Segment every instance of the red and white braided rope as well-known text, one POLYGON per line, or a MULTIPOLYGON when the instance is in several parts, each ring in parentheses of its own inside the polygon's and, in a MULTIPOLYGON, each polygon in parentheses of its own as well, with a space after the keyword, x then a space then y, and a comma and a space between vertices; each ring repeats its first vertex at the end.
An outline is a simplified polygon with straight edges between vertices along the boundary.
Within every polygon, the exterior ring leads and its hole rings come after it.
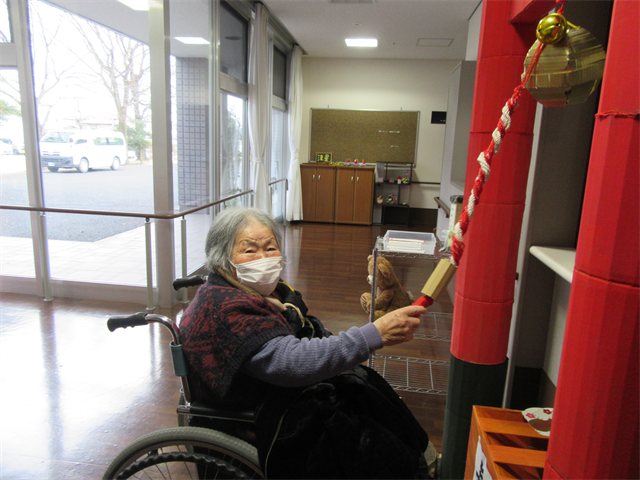
POLYGON ((489 177, 490 173, 490 164, 493 157, 499 152, 503 138, 511 125, 511 116, 515 109, 518 105, 521 89, 516 89, 513 96, 509 99, 503 108, 501 117, 496 128, 492 134, 492 140, 488 148, 479 155, 477 160, 480 165, 480 169, 477 176, 473 187, 470 193, 467 204, 463 210, 458 221, 455 225, 452 240, 452 247, 451 264, 457 266, 462 255, 464 248, 463 237, 467 230, 470 221, 474 213, 475 205, 479 202, 479 198, 483 188, 489 177))
MULTIPOLYGON (((501 117, 496 128, 492 134, 492 139, 487 149, 480 154, 477 160, 481 165, 468 200, 453 230, 450 261, 454 266, 458 266, 464 250, 463 236, 467 231, 469 223, 474 213, 475 207, 478 203, 484 185, 487 181, 490 173, 490 166, 493 156, 497 154, 501 146, 502 141, 511 124, 511 116, 518 105, 521 93, 534 69, 546 44, 539 43, 535 51, 519 86, 515 88, 512 95, 503 108, 501 117)), ((557 0, 561 5, 558 13, 563 13, 565 0, 557 0)))

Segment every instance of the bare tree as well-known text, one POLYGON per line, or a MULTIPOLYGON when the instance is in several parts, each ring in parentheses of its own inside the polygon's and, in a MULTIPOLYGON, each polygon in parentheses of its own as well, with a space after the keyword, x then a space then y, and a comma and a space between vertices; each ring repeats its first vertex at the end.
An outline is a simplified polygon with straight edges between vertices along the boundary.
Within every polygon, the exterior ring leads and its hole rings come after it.
POLYGON ((134 120, 144 120, 149 107, 144 101, 150 87, 142 80, 149 71, 149 49, 145 44, 100 25, 71 16, 71 24, 80 32, 86 48, 90 55, 90 59, 80 58, 84 65, 94 74, 98 77, 113 99, 118 119, 118 130, 126 135, 127 120, 130 106, 134 113, 134 120))
MULTIPOLYGON (((31 29, 34 63, 34 86, 38 116, 38 122, 39 136, 45 129, 51 110, 60 99, 60 95, 52 95, 52 91, 74 77, 73 72, 78 62, 67 63, 63 68, 52 53, 53 48, 68 50, 68 46, 60 40, 61 32, 64 26, 62 22, 51 21, 51 17, 46 10, 51 7, 39 2, 30 2, 31 29), (47 22, 43 21, 43 15, 47 16, 47 22)), ((21 106, 20 92, 17 77, 2 75, 0 79, 0 94, 10 98, 16 105, 21 106)))

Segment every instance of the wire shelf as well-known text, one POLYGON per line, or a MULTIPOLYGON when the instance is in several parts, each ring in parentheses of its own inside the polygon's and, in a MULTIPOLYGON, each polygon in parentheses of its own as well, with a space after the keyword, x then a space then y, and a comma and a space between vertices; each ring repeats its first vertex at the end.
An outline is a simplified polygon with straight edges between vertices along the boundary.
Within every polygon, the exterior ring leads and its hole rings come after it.
POLYGON ((438 395, 447 395, 449 368, 449 362, 429 359, 381 355, 372 355, 369 362, 369 366, 378 372, 395 390, 438 395))
POLYGON ((453 314, 438 312, 428 312, 425 314, 420 316, 421 323, 420 325, 414 334, 414 339, 440 341, 450 342, 452 334, 452 326, 453 314))
POLYGON ((447 252, 440 252, 441 245, 442 246, 437 236, 435 237, 436 243, 433 254, 416 253, 408 252, 398 252, 385 250, 384 245, 384 237, 377 237, 374 249, 377 250, 379 255, 385 257, 408 258, 414 259, 415 258, 438 260, 448 258, 452 255, 447 252))

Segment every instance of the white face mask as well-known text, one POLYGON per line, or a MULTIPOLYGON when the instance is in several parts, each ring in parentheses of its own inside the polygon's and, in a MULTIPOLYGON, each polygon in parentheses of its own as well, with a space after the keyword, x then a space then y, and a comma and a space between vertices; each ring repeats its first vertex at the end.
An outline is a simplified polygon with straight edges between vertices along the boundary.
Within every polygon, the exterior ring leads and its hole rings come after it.
POLYGON ((267 296, 271 294, 275 289, 279 280, 283 264, 281 255, 276 257, 269 257, 251 261, 240 264, 234 264, 238 281, 243 284, 252 288, 262 295, 267 296))

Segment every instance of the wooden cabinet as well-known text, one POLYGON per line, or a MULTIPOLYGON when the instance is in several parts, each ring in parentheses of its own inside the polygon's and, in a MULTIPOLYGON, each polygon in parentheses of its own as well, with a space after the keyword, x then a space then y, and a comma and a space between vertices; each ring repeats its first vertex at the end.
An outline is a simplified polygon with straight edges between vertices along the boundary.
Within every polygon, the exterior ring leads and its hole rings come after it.
POLYGON ((303 210, 303 220, 313 222, 342 223, 368 225, 372 225, 372 216, 375 169, 370 167, 342 167, 314 164, 302 164, 301 169, 301 175, 303 210))
POLYGON ((374 168, 364 167, 338 167, 336 171, 335 223, 340 223, 372 225, 372 217, 374 182, 374 168))
POLYGON ((301 167, 302 201, 303 201, 303 220, 308 221, 333 223, 334 219, 334 207, 335 189, 336 167, 326 165, 304 164, 301 167))

